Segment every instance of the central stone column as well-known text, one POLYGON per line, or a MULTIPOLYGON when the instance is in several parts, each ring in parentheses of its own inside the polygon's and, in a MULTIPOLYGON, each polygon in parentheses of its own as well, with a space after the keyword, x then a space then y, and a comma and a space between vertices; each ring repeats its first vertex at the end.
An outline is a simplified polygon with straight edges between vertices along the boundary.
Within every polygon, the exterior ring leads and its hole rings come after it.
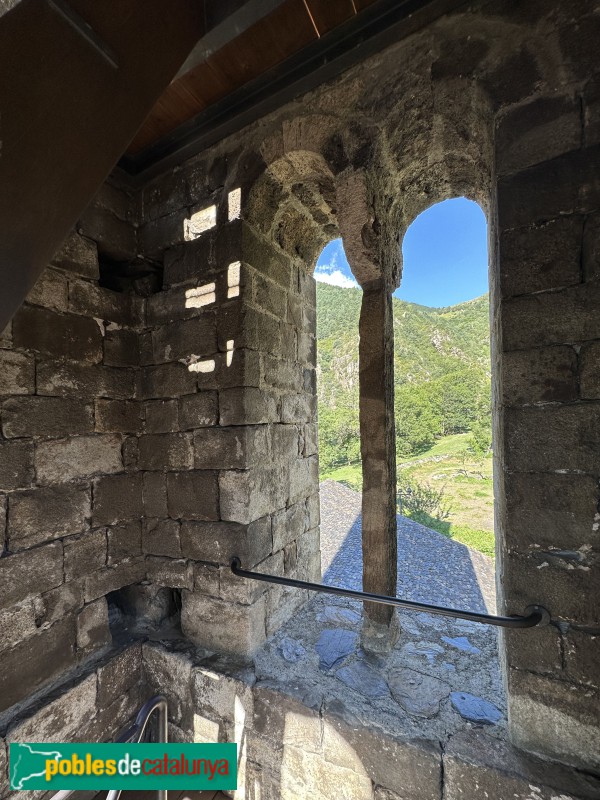
MULTIPOLYGON (((397 571, 396 474, 395 433, 394 424, 393 337, 393 322, 391 294, 381 281, 377 286, 364 288, 359 326, 359 404, 363 485, 362 506, 363 591, 395 596, 397 571)), ((365 602, 364 643, 370 650, 385 651, 392 646, 397 634, 397 619, 393 606, 365 602)))

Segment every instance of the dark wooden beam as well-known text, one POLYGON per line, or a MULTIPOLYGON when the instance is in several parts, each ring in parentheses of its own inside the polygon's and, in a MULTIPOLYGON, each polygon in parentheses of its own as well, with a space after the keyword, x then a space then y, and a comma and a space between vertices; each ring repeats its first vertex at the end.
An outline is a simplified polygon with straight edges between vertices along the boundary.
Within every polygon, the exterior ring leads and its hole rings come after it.
POLYGON ((3 329, 103 181, 115 165, 154 104, 204 32, 204 12, 197 0, 121 0, 117 3, 77 0, 50 2, 46 0, 22 0, 0 19, 0 187, 0 330, 3 329))

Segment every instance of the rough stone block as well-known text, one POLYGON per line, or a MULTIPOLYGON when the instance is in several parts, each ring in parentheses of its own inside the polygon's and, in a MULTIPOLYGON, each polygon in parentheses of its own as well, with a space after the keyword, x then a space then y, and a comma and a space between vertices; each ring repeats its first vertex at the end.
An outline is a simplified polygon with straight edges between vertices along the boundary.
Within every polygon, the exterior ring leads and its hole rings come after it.
POLYGON ((192 439, 190 434, 173 433, 153 434, 141 436, 139 440, 139 469, 152 471, 169 470, 181 470, 190 469, 193 465, 192 439))
POLYGON ((565 645, 566 673, 569 679, 573 682, 600 688, 600 677, 598 673, 598 665, 600 661, 600 634, 574 630, 568 630, 564 641, 565 645))
POLYGON ((213 312, 207 312, 201 316, 167 325, 152 332, 153 355, 156 363, 171 362, 189 358, 193 355, 203 357, 210 356, 217 352, 217 343, 215 318, 213 312))
POLYGON ((44 541, 78 533, 89 528, 90 505, 90 489, 67 485, 33 489, 14 495, 10 502, 8 532, 11 549, 29 547, 44 541))
POLYGON ((578 399, 577 356, 574 348, 557 346, 549 348, 536 348, 532 350, 520 350, 505 353, 502 360, 503 394, 504 403, 509 406, 520 406, 548 402, 571 402, 578 399))
POLYGON ((25 395, 32 394, 35 390, 35 364, 32 356, 13 352, 9 350, 2 349, 0 352, 0 395, 25 395))
POLYGON ((194 433, 194 465, 196 469, 244 469, 262 462, 268 458, 268 446, 267 431, 265 426, 247 427, 204 428, 194 433))
POLYGON ((61 273, 47 267, 38 279, 28 295, 25 302, 30 305, 36 305, 57 311, 66 311, 68 307, 68 284, 66 276, 61 273))
POLYGON ((50 590, 61 584, 64 580, 63 567, 63 548, 61 543, 53 543, 48 545, 6 557, 0 559, 0 607, 5 608, 50 590))
POLYGON ((5 328, 0 333, 0 349, 10 349, 12 346, 12 322, 9 321, 5 328))
POLYGON ((581 399, 600 399, 600 343, 593 342, 583 347, 582 347, 579 355, 580 383, 581 399))
POLYGON ((166 478, 166 474, 161 472, 151 473, 147 472, 143 474, 143 508, 145 517, 168 517, 168 512, 166 478))
POLYGON ((499 175, 509 174, 553 158, 580 147, 582 136, 580 103, 573 97, 561 97, 556 95, 551 97, 537 97, 528 103, 509 110, 501 119, 496 131, 496 165, 499 175))
POLYGON ((0 552, 4 552, 6 542, 7 528, 7 495, 0 495, 0 552))
POLYGON ((77 609, 83 607, 83 591, 80 582, 69 582, 61 585, 35 598, 34 603, 36 625, 40 628, 47 627, 77 609))
POLYGON ((226 389, 219 392, 220 424, 226 426, 233 425, 244 425, 261 424, 279 421, 278 397, 275 393, 251 387, 239 388, 226 389))
POLYGON ((194 591, 214 597, 220 597, 220 581, 221 571, 217 565, 209 563, 196 562, 194 565, 194 580, 193 587, 194 591))
POLYGON ((94 486, 93 519, 94 526, 111 525, 127 520, 141 517, 143 513, 142 500, 142 475, 120 475, 108 476, 97 479, 94 486))
POLYGON ((9 730, 8 740, 18 742, 32 742, 36 741, 51 742, 71 741, 89 719, 91 713, 96 707, 96 674, 94 673, 79 681, 75 686, 69 688, 18 723, 9 730))
POLYGON ((191 472, 168 473, 167 478, 167 489, 169 516, 175 519, 219 520, 218 490, 217 473, 213 471, 189 471, 191 472))
POLYGON ((594 280, 600 278, 600 214, 598 212, 587 217, 585 221, 583 234, 582 255, 581 253, 583 272, 586 280, 594 280))
POLYGON ((451 737, 444 751, 444 797, 448 800, 461 800, 478 792, 498 800, 527 800, 533 796, 543 800, 552 800, 558 796, 569 800, 592 797, 598 787, 593 779, 556 764, 526 755, 505 742, 478 731, 464 731, 451 737))
POLYGON ((134 394, 134 373, 132 369, 110 367, 99 365, 64 364, 59 362, 43 362, 38 365, 37 374, 37 390, 40 395, 71 397, 75 396, 84 398, 95 399, 104 397, 114 399, 130 399, 134 394))
POLYGON ((170 433, 179 429, 179 408, 177 400, 158 400, 148 402, 144 404, 144 418, 145 422, 144 426, 145 432, 149 434, 170 433))
POLYGON ((302 390, 303 386, 303 369, 295 363, 276 358, 269 355, 262 356, 263 372, 263 378, 266 385, 280 391, 289 392, 298 392, 302 390))
POLYGON ((258 519, 286 505, 288 488, 284 468, 258 468, 242 471, 222 471, 219 475, 219 487, 221 519, 228 521, 246 524, 258 519))
POLYGON ((15 347, 32 350, 57 359, 63 358, 97 363, 102 360, 102 333, 99 326, 95 320, 71 314, 62 314, 32 306, 22 306, 13 319, 13 342, 15 347))
POLYGON ((4 653, 2 657, 2 669, 0 673, 0 711, 9 708, 66 671, 74 662, 75 628, 73 616, 69 616, 56 623, 49 628, 40 632, 36 636, 26 639, 11 650, 4 653))
POLYGON ((165 587, 192 590, 194 580, 193 565, 186 560, 149 556, 146 560, 147 579, 155 585, 165 587))
POLYGON ((34 477, 33 464, 33 442, 17 441, 12 442, 0 441, 0 490, 8 490, 30 487, 34 477))
POLYGON ((308 423, 303 428, 303 434, 301 455, 308 457, 314 455, 318 455, 318 428, 316 423, 308 423))
POLYGON ((320 522, 320 500, 319 493, 317 492, 307 498, 306 504, 308 515, 310 528, 314 528, 318 526, 320 522))
POLYGON ((222 307, 217 318, 217 329, 219 349, 225 352, 227 341, 235 341, 235 347, 275 354, 280 353, 281 343, 281 336, 280 321, 248 305, 242 300, 235 303, 222 307))
POLYGON ((180 363, 171 363, 142 368, 141 381, 141 399, 164 398, 177 397, 195 392, 197 387, 197 374, 189 371, 185 365, 180 363))
POLYGON ((597 473, 598 449, 600 442, 600 406, 586 404, 559 407, 551 406, 522 409, 507 409, 505 413, 505 463, 508 470, 520 472, 554 472, 561 470, 586 472, 592 474, 597 473))
POLYGON ((123 460, 121 454, 121 436, 108 435, 80 436, 59 440, 40 442, 36 445, 35 460, 36 475, 39 483, 64 482, 100 474, 109 474, 123 471, 123 460))
POLYGON ((127 293, 117 292, 107 288, 98 286, 90 282, 85 281, 71 280, 69 284, 69 310, 74 314, 99 319, 106 323, 113 323, 119 325, 128 325, 135 322, 132 311, 131 295, 127 293))
POLYGON ((248 723, 253 714, 253 705, 252 686, 256 680, 252 670, 232 669, 233 675, 217 672, 207 667, 200 666, 193 669, 192 674, 192 686, 194 702, 194 708, 203 716, 216 721, 222 721, 232 726, 243 714, 248 723))
POLYGON ((278 424, 271 426, 270 430, 271 446, 271 451, 273 459, 278 462, 286 463, 297 458, 300 453, 299 434, 298 427, 291 425, 278 424))
POLYGON ((80 218, 77 227, 79 233, 97 242, 100 252, 104 255, 116 261, 130 261, 138 255, 137 230, 130 222, 118 217, 111 208, 102 207, 93 201, 86 209, 80 218))
POLYGON ((99 267, 97 246, 95 242, 73 231, 63 243, 60 249, 53 257, 52 264, 59 268, 92 280, 99 280, 99 267))
POLYGON ((505 350, 523 349, 549 345, 578 343, 600 338, 600 322, 595 310, 600 299, 600 284, 588 283, 558 291, 514 298, 504 303, 502 314, 503 346, 505 350))
POLYGON ((316 456, 312 456, 308 458, 298 459, 290 463, 289 483, 289 502, 293 503, 305 498, 315 493, 318 489, 319 480, 318 473, 318 460, 316 456))
POLYGON ((141 521, 136 520, 122 525, 109 528, 107 533, 108 549, 108 559, 107 563, 110 565, 119 564, 121 561, 141 555, 142 551, 142 538, 141 521))
POLYGON ((96 412, 96 430, 100 432, 130 433, 135 434, 141 433, 143 425, 140 406, 136 401, 130 400, 112 400, 99 398, 96 402, 95 406, 96 412))
POLYGON ((95 715, 90 719, 77 731, 71 740, 84 742, 95 741, 114 741, 121 735, 130 728, 140 707, 147 698, 146 694, 141 692, 141 684, 137 683, 131 687, 120 697, 107 706, 99 706, 95 715))
POLYGON ((521 614, 526 607, 533 604, 539 604, 548 610, 553 620, 574 623, 580 628, 600 628, 600 608, 588 600, 600 591, 600 572, 594 562, 595 556, 587 550, 571 552, 559 550, 553 551, 535 551, 530 557, 513 555, 504 559, 502 592, 509 613, 521 614), (591 554, 591 565, 586 562, 591 554))
POLYGON ((114 657, 105 665, 98 668, 97 675, 98 680, 97 689, 97 701, 100 708, 108 706, 141 680, 142 662, 141 645, 137 643, 131 645, 114 657))
POLYGON ((143 668, 144 680, 151 690, 157 693, 165 694, 169 704, 169 717, 184 729, 191 725, 191 721, 193 705, 192 698, 192 668, 190 659, 183 653, 170 652, 158 644, 150 643, 145 643, 142 647, 143 668))
POLYGON ((89 603, 109 593, 140 582, 145 578, 145 564, 142 559, 136 560, 134 559, 113 567, 107 567, 85 577, 84 589, 85 601, 89 603))
POLYGON ((167 556, 173 558, 181 558, 182 552, 180 538, 180 525, 178 521, 169 519, 149 519, 145 518, 144 523, 142 540, 144 553, 151 555, 162 556, 167 556))
POLYGON ((78 537, 71 537, 64 542, 64 568, 65 580, 70 581, 81 578, 86 574, 97 570, 105 566, 107 562, 107 535, 105 529, 90 531, 78 537))
POLYGON ((201 594, 184 591, 182 597, 181 623, 184 634, 197 645, 216 652, 251 657, 264 641, 266 636, 265 623, 265 606, 264 595, 252 606, 240 606, 201 594))
POLYGON ((600 730, 597 723, 600 713, 600 695, 596 689, 575 686, 530 673, 511 669, 508 674, 509 708, 509 721, 512 741, 518 747, 530 752, 537 753, 577 767, 592 771, 600 766, 600 730))
POLYGON ((305 502, 301 502, 293 505, 287 509, 279 510, 273 517, 273 550, 276 552, 297 539, 307 530, 307 515, 305 502))
POLYGON ((109 326, 106 331, 104 341, 104 354, 103 361, 106 365, 119 367, 138 366, 140 363, 140 354, 139 339, 138 335, 135 331, 117 328, 113 329, 109 326))
POLYGON ((6 438, 16 438, 38 436, 59 437, 63 436, 90 433, 94 431, 94 413, 93 406, 77 400, 63 398, 31 396, 7 399, 2 405, 2 432, 6 438))
POLYGON ((0 611, 0 651, 8 650, 38 632, 34 610, 34 604, 30 598, 19 605, 10 607, 8 609, 0 611))
POLYGON ((182 396, 179 401, 179 423, 182 430, 189 430, 204 427, 212 426, 218 424, 218 395, 216 391, 202 391, 196 394, 182 396))
POLYGON ((110 644, 112 640, 108 620, 108 605, 106 597, 102 597, 97 600, 85 606, 77 617, 77 645, 78 649, 91 651, 110 644))
POLYGON ((255 351, 237 347, 235 341, 232 350, 219 354, 217 361, 216 384, 219 389, 227 389, 237 387, 259 387, 261 380, 261 371, 260 354, 255 351))
POLYGON ((541 549, 578 550, 588 545, 596 548, 600 547, 600 532, 594 532, 593 527, 599 496, 596 477, 577 474, 545 473, 541 474, 512 472, 505 477, 506 526, 505 531, 505 543, 509 551, 526 553, 541 549))
POLYGON ((504 641, 509 665, 518 669, 530 670, 539 673, 562 677, 563 667, 563 660, 561 634, 558 628, 553 625, 548 625, 543 627, 521 630, 513 630, 509 629, 503 632, 504 641))
POLYGON ((191 559, 229 565, 233 556, 238 556, 246 568, 251 568, 266 558, 272 551, 271 517, 267 516, 246 525, 227 522, 183 522, 181 529, 181 546, 183 555, 191 559))
POLYGON ((501 229, 515 228, 555 218, 566 213, 584 213, 595 210, 599 206, 600 194, 600 182, 593 178, 600 173, 600 144, 570 152, 517 173, 500 179, 498 183, 498 218, 501 229))
POLYGON ((287 295, 286 291, 271 280, 260 274, 256 273, 252 276, 252 302, 263 310, 281 320, 285 320, 287 313, 287 295))

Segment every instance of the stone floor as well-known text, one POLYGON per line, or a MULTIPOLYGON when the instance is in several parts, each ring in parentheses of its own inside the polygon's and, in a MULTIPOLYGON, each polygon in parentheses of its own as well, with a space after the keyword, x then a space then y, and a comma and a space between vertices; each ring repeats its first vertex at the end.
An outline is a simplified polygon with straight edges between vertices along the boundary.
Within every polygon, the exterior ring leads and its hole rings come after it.
MULTIPOLYGON (((506 710, 499 667, 496 629, 490 626, 412 611, 400 611, 401 635, 394 650, 386 657, 372 656, 360 647, 362 603, 319 593, 264 647, 256 657, 257 679, 278 680, 283 673, 290 684, 295 681, 321 695, 325 706, 343 707, 348 718, 386 729, 390 733, 443 740, 459 730, 475 726, 485 726, 489 734, 503 738, 506 724, 506 710)), ((405 518, 398 517, 399 564, 398 595, 413 600, 494 613, 494 569, 492 560, 405 518)), ((360 494, 329 480, 321 485, 323 574, 325 583, 361 589, 360 494)))

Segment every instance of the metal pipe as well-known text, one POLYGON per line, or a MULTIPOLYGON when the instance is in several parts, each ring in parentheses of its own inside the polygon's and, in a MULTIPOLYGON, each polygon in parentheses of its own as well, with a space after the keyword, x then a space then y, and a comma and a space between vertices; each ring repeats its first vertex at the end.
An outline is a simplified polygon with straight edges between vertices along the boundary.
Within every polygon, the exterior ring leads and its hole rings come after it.
POLYGON ((526 608, 524 616, 497 616, 422 603, 415 602, 392 597, 314 583, 283 577, 248 571, 241 568, 241 562, 238 557, 234 557, 231 562, 231 570, 236 576, 254 580, 278 584, 300 589, 343 596, 364 601, 368 601, 400 607, 412 610, 447 616, 500 627, 517 629, 522 628, 529 628, 546 625, 550 620, 550 614, 544 607, 533 605, 526 608))

